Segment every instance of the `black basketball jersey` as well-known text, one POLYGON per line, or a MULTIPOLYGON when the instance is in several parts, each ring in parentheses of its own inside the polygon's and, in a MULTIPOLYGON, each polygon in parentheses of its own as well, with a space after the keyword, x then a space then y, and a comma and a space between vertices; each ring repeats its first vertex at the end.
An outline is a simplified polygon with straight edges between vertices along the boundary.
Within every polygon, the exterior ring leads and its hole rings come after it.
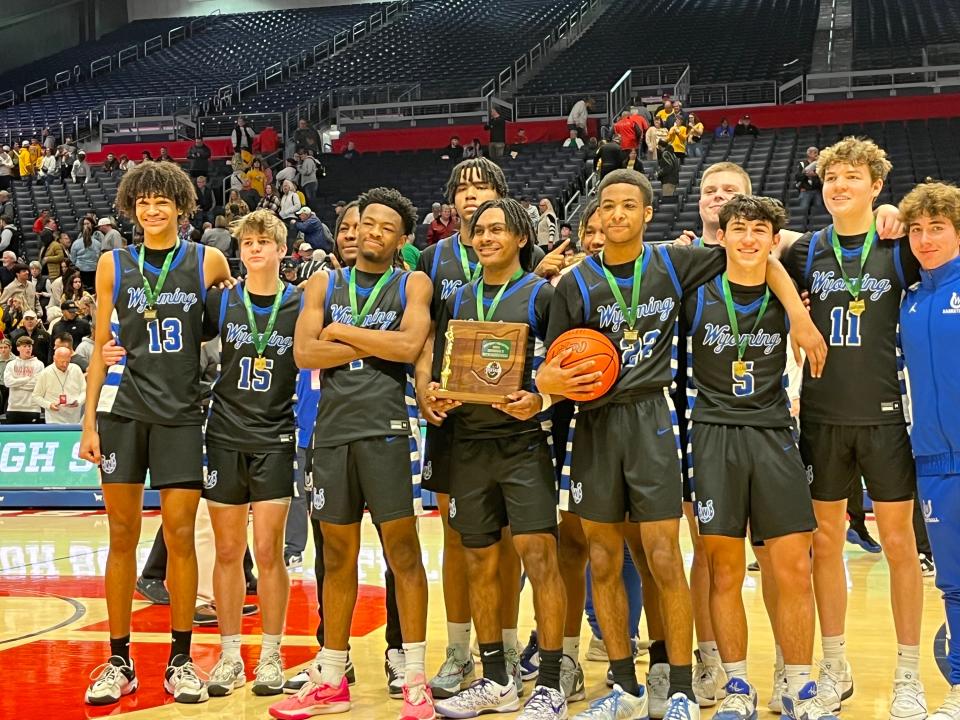
POLYGON ((440 314, 444 304, 460 287, 469 283, 473 279, 465 274, 460 253, 461 248, 465 251, 468 265, 471 273, 477 272, 477 256, 472 246, 463 245, 460 241, 460 234, 456 233, 448 238, 443 239, 424 250, 418 263, 417 270, 424 272, 431 278, 434 288, 431 304, 431 317, 435 322, 440 314))
MULTIPOLYGON (((806 421, 846 425, 900 424, 905 422, 905 390, 902 356, 898 341, 899 307, 905 289, 919 279, 918 266, 905 240, 876 240, 863 269, 862 289, 858 298, 864 301, 864 311, 859 315, 850 312, 851 296, 847 289, 831 243, 833 227, 802 236, 787 253, 784 263, 796 283, 810 292, 811 317, 829 346, 828 356, 821 378, 812 378, 806 365, 801 396, 801 414, 806 421)), ((849 278, 856 279, 860 274, 860 260, 865 234, 851 237, 840 237, 844 267, 849 278)))
MULTIPOLYGON (((326 370, 321 375, 322 388, 315 429, 315 447, 339 446, 363 438, 400 435, 409 436, 414 432, 418 422, 411 365, 369 357, 326 370)), ((324 307, 324 326, 334 323, 354 324, 348 289, 350 273, 357 272, 357 302, 362 306, 380 276, 348 268, 330 273, 324 307)), ((367 315, 360 320, 359 327, 386 331, 399 330, 406 304, 406 287, 410 272, 394 271, 390 279, 383 287, 375 305, 367 315)))
MULTIPOLYGON (((108 369, 96 410, 150 423, 169 425, 201 424, 200 349, 206 288, 203 272, 204 246, 191 242, 182 242, 175 255, 156 303, 157 317, 151 320, 143 318, 147 302, 138 265, 138 253, 143 250, 134 246, 113 250, 115 272, 111 329, 126 355, 120 362, 108 369)), ((161 268, 144 261, 144 273, 154 288, 161 268)))
MULTIPOLYGON (((580 404, 580 411, 587 410, 612 402, 624 403, 671 386, 677 369, 678 339, 677 324, 682 296, 722 272, 726 262, 723 248, 704 248, 684 246, 646 244, 642 256, 643 272, 637 322, 638 340, 630 341, 625 338, 626 320, 600 266, 600 257, 588 257, 560 280, 551 310, 547 347, 561 334, 574 327, 586 327, 599 331, 611 340, 620 353, 620 376, 613 389, 597 400, 580 404)), ((633 284, 633 262, 609 267, 625 300, 629 303, 633 284)))
POLYGON ((718 424, 774 428, 791 427, 785 372, 789 345, 786 313, 776 296, 772 293, 758 327, 754 330, 766 287, 745 287, 730 283, 741 341, 745 343, 744 368, 735 367, 738 357, 735 337, 731 328, 720 277, 699 288, 684 304, 684 315, 689 331, 687 339, 688 360, 688 403, 693 421, 718 424))
MULTIPOLYGON (((256 362, 257 354, 243 297, 243 286, 239 285, 228 291, 211 290, 207 303, 207 316, 216 318, 222 345, 219 376, 213 387, 206 433, 206 443, 216 446, 235 448, 257 453, 293 451, 295 435, 294 400, 298 370, 293 357, 294 328, 302 305, 302 292, 285 282, 276 321, 263 356, 266 365, 259 369, 256 362)), ((269 305, 261 306, 254 302, 253 307, 259 333, 264 331, 272 310, 272 297, 269 305)))
MULTIPOLYGON (((509 282, 492 317, 488 316, 491 303, 501 286, 484 286, 484 306, 488 321, 523 323, 530 327, 525 348, 522 388, 537 393, 533 379, 546 354, 545 337, 547 328, 549 307, 553 294, 553 286, 532 273, 526 273, 515 281, 509 282)), ((523 422, 486 404, 463 404, 451 414, 456 433, 473 439, 511 436, 519 433, 550 430, 546 417, 535 417, 523 422)), ((439 380, 445 344, 444 334, 449 320, 478 320, 476 301, 477 281, 460 287, 446 303, 437 326, 434 353, 434 378, 439 380)))

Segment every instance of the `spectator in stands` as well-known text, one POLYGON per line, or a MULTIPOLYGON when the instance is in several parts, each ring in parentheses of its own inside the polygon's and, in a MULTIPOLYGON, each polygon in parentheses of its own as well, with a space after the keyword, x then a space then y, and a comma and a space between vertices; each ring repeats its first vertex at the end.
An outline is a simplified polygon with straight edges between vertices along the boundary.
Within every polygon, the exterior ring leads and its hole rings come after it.
POLYGON ((108 154, 102 165, 102 170, 106 173, 113 176, 119 173, 120 169, 119 162, 113 152, 108 154))
POLYGON ((579 151, 583 149, 585 143, 578 133, 576 129, 570 129, 568 138, 566 138, 562 144, 562 148, 567 149, 572 149, 575 151, 579 151))
POLYGON ((614 135, 612 140, 605 142, 600 145, 595 157, 595 170, 599 175, 600 179, 604 178, 607 174, 623 167, 625 160, 625 155, 620 144, 620 139, 618 135, 614 135))
POLYGON ((660 140, 665 139, 668 131, 663 127, 662 121, 659 117, 655 117, 652 125, 647 130, 645 134, 645 139, 647 150, 647 159, 656 161, 658 157, 658 148, 660 140))
POLYGON ((97 225, 98 229, 103 235, 103 239, 101 242, 101 252, 105 252, 125 247, 127 243, 125 239, 115 227, 115 222, 112 217, 106 216, 99 219, 97 225))
POLYGON ((195 178, 208 175, 209 171, 210 159, 212 155, 211 149, 206 145, 201 137, 196 137, 194 144, 186 153, 186 158, 189 162, 189 171, 191 176, 195 178))
POLYGON ((52 151, 56 151, 57 145, 56 139, 50 132, 48 128, 43 128, 41 135, 41 144, 44 149, 48 149, 52 151))
POLYGON ((10 193, 6 190, 0 189, 0 219, 3 219, 10 223, 14 222, 15 214, 15 209, 13 203, 10 198, 10 193))
POLYGON ((156 161, 161 162, 168 162, 176 164, 176 160, 170 155, 168 150, 165 146, 160 148, 160 154, 156 161))
POLYGON ((354 141, 348 141, 346 147, 346 148, 342 154, 343 157, 348 160, 353 160, 359 157, 360 153, 357 149, 354 141))
POLYGON ((442 204, 438 202, 434 202, 431 207, 431 211, 425 216, 422 224, 429 227, 432 222, 439 216, 442 209, 442 204))
POLYGON ((85 291, 83 285, 82 278, 78 270, 75 268, 66 274, 63 281, 60 302, 61 306, 64 301, 71 300, 77 302, 82 298, 85 291))
POLYGON ((656 177, 662 183, 661 191, 662 197, 670 197, 675 194, 676 188, 679 183, 680 163, 675 153, 671 144, 665 140, 661 140, 658 149, 659 153, 658 162, 658 167, 656 177))
POLYGON ((16 276, 14 269, 18 265, 17 255, 11 250, 7 249, 2 251, 2 259, 0 259, 0 289, 4 289, 15 280, 16 276))
POLYGON ((440 153, 440 159, 450 161, 454 163, 458 163, 464 159, 464 151, 461 146, 459 136, 455 135, 450 138, 447 148, 446 146, 440 153))
POLYGON ((255 207, 264 194, 267 177, 263 167, 263 162, 261 158, 255 157, 252 162, 250 169, 246 173, 250 186, 257 194, 257 202, 251 204, 248 199, 248 204, 251 208, 255 207))
POLYGON ((194 222, 199 225, 212 220, 214 216, 213 212, 216 204, 216 199, 212 190, 207 183, 207 178, 204 174, 196 177, 195 188, 197 210, 194 216, 194 222))
POLYGON ((49 217, 45 223, 43 228, 39 236, 40 246, 40 257, 55 240, 57 236, 58 228, 56 221, 49 217))
POLYGON ((323 224, 309 206, 303 206, 297 210, 297 219, 290 224, 296 232, 302 233, 304 242, 316 249, 320 249, 326 252, 332 252, 333 247, 329 237, 324 229, 323 224))
POLYGON ((318 189, 318 171, 319 169, 317 161, 305 151, 301 151, 298 155, 298 183, 303 193, 308 204, 315 202, 317 187, 318 189))
POLYGON ((755 137, 759 134, 758 128, 752 124, 750 115, 744 115, 739 121, 735 129, 734 134, 737 137, 749 135, 755 137))
POLYGON ((639 157, 637 149, 631 149, 628 153, 624 168, 627 169, 642 173, 644 172, 643 162, 639 157))
POLYGON ((38 137, 32 137, 29 145, 29 149, 33 164, 35 168, 39 168, 40 163, 44 154, 44 148, 38 137))
POLYGON ((60 164, 54 150, 49 148, 45 148, 40 164, 38 175, 40 181, 47 185, 52 182, 60 179, 60 164))
POLYGON ((298 283, 308 280, 311 276, 325 267, 326 261, 326 253, 314 250, 313 246, 306 242, 299 246, 298 250, 301 257, 301 263, 298 268, 297 273, 298 283))
POLYGON ((231 162, 232 170, 229 180, 230 190, 238 192, 243 189, 243 185, 246 180, 246 169, 238 154, 231 162))
POLYGON ((71 242, 68 233, 62 232, 57 235, 57 239, 48 245, 41 255, 40 261, 46 265, 48 276, 52 282, 60 277, 62 263, 66 260, 71 242))
POLYGON ((34 163, 29 149, 30 145, 29 141, 24 140, 21 144, 21 148, 18 159, 19 165, 19 176, 21 181, 25 182, 28 187, 31 186, 36 173, 36 167, 34 163))
POLYGON ((594 106, 594 101, 590 98, 584 98, 575 103, 568 114, 567 125, 569 131, 575 131, 578 137, 583 138, 588 136, 587 126, 588 122, 588 117, 594 106))
POLYGON ((511 145, 511 157, 516 158, 518 155, 522 147, 528 144, 528 138, 525 129, 521 127, 517 129, 514 141, 511 145))
POLYGON ((71 178, 74 183, 84 185, 87 183, 91 175, 90 167, 86 160, 86 154, 83 150, 77 152, 77 157, 72 166, 71 171, 71 178))
POLYGON ((248 175, 244 178, 241 189, 239 193, 240 198, 245 202, 248 208, 254 208, 258 205, 262 195, 253 188, 253 184, 248 171, 248 175))
POLYGON ((4 144, 0 150, 0 191, 7 191, 11 186, 13 178, 13 171, 16 161, 9 145, 4 144))
POLYGON ((521 196, 521 205, 525 210, 529 216, 533 227, 536 227, 540 217, 540 214, 536 206, 531 204, 531 198, 527 195, 521 196))
POLYGON ((0 309, 2 309, 2 322, 0 322, 0 332, 4 333, 8 335, 21 326, 24 309, 21 295, 14 295, 8 300, 6 304, 0 305, 0 309))
POLYGON ((141 154, 141 162, 154 161, 153 157, 149 150, 144 150, 141 154))
POLYGON ((553 247, 557 237, 557 217, 550 199, 543 196, 539 202, 540 217, 536 227, 537 243, 545 252, 549 252, 553 247))
POLYGON ((321 147, 321 139, 319 134, 315 128, 309 125, 306 119, 301 118, 298 122, 298 127, 294 134, 294 140, 295 148, 297 152, 305 151, 312 154, 319 154, 321 147))
POLYGON ((506 145, 506 121, 495 107, 491 107, 488 121, 485 125, 485 129, 489 132, 489 158, 495 162, 499 163, 504 154, 506 145))
POLYGON ((228 229, 228 222, 224 215, 217 215, 214 223, 214 227, 204 230, 200 242, 204 245, 215 247, 223 253, 226 258, 234 257, 233 246, 233 239, 228 229))
POLYGON ((118 166, 121 173, 124 173, 136 165, 135 161, 131 160, 126 154, 120 154, 119 159, 118 166))
POLYGON ((259 203, 258 208, 268 210, 279 216, 281 203, 280 196, 275 193, 273 185, 267 182, 264 187, 264 194, 259 203))
POLYGON ((690 157, 699 158, 703 156, 704 150, 702 143, 702 138, 705 128, 694 113, 689 113, 687 120, 687 152, 690 157))
POLYGON ((36 405, 43 408, 47 424, 80 424, 82 417, 82 406, 85 398, 86 384, 84 373, 77 365, 71 362, 72 351, 62 346, 54 352, 51 364, 43 369, 37 376, 32 398, 36 405))
POLYGON ((274 184, 282 189, 283 185, 283 182, 289 180, 295 182, 297 178, 297 160, 295 157, 286 159, 284 168, 278 171, 274 179, 274 184))
POLYGON ((231 133, 231 141, 234 154, 244 151, 252 153, 255 134, 253 128, 247 125, 245 118, 239 116, 231 133))
POLYGON ((687 124, 687 114, 683 110, 683 104, 681 100, 677 99, 678 100, 674 100, 674 114, 676 118, 676 122, 682 124, 687 124))
POLYGON ((15 344, 18 357, 7 364, 4 370, 3 384, 10 390, 4 424, 32 424, 40 422, 41 417, 38 407, 32 398, 38 374, 43 370, 42 362, 33 356, 33 343, 29 337, 20 337, 15 344))
POLYGON ((6 285, 0 295, 0 305, 6 305, 9 299, 14 296, 19 296, 24 310, 32 309, 39 314, 41 309, 34 284, 30 280, 30 272, 28 266, 18 263, 11 268, 14 276, 13 281, 6 285))
POLYGON ((30 262, 29 266, 30 274, 30 281, 33 283, 35 291, 39 299, 41 315, 48 302, 50 297, 49 286, 50 281, 47 275, 43 274, 43 266, 40 261, 35 260, 30 262))
POLYGON ((227 200, 224 205, 224 216, 229 223, 249 213, 250 211, 249 207, 240 195, 239 191, 235 190, 231 190, 227 200))
POLYGON ((82 279, 83 287, 90 291, 94 291, 96 270, 101 252, 100 242, 99 238, 94 236, 95 232, 93 221, 85 216, 81 221, 81 229, 71 247, 70 254, 71 262, 78 270, 82 279))
POLYGON ((83 338, 80 344, 74 351, 72 337, 67 333, 62 333, 59 337, 54 339, 55 350, 60 347, 67 347, 73 354, 71 362, 77 365, 85 372, 87 371, 90 359, 94 349, 95 319, 95 314, 90 318, 91 330, 91 334, 83 338))
POLYGON ((33 343, 33 355, 45 365, 49 363, 49 358, 51 351, 51 337, 40 321, 38 313, 34 310, 27 308, 22 311, 22 318, 18 328, 9 333, 10 340, 15 346, 17 340, 21 337, 29 337, 33 343))
POLYGON ((12 344, 8 337, 0 337, 0 414, 5 414, 7 406, 9 391, 3 382, 4 371, 6 367, 14 358, 12 354, 12 344))
POLYGON ((284 180, 282 186, 282 193, 280 205, 280 218, 287 221, 291 221, 297 216, 298 212, 301 208, 302 204, 298 195, 295 184, 290 180, 284 180))
POLYGON ((298 270, 299 264, 295 259, 288 257, 281 261, 281 275, 283 279, 290 283, 295 285, 298 284, 298 270))
POLYGON ((733 129, 730 127, 728 119, 724 117, 714 131, 714 135, 715 139, 729 139, 733 137, 734 133, 733 129))
POLYGON ((479 138, 474 138, 471 143, 464 147, 463 154, 464 159, 477 158, 483 157, 484 153, 479 138))
POLYGON ((69 149, 65 145, 61 145, 56 152, 59 163, 59 171, 61 183, 65 183, 70 178, 72 171, 74 162, 76 158, 75 148, 69 149))
POLYGON ((655 113, 655 117, 660 119, 662 126, 668 130, 672 128, 677 121, 676 111, 672 100, 666 98, 663 102, 663 107, 655 113))
POLYGON ((276 130, 270 122, 261 132, 257 138, 259 145, 259 150, 262 155, 268 156, 276 152, 280 146, 280 138, 276 130))
POLYGON ((64 332, 69 333, 73 339, 74 347, 77 347, 83 339, 91 334, 91 326, 89 321, 79 316, 79 305, 77 301, 66 299, 61 303, 61 308, 62 316, 50 329, 51 334, 56 336, 64 332))
POLYGON ((815 145, 807 148, 805 160, 799 161, 799 166, 794 179, 795 185, 799 192, 800 204, 803 219, 807 216, 814 205, 822 202, 822 182, 817 172, 817 163, 819 156, 819 150, 815 145))
MULTIPOLYGON (((14 223, 5 219, 4 217, 0 217, 0 252, 6 252, 14 243, 16 228, 14 223)), ((11 251, 14 255, 16 258, 15 252, 11 251)))
POLYGON ((452 236, 456 231, 456 226, 452 216, 452 208, 448 203, 441 206, 439 215, 434 218, 427 231, 427 241, 428 245, 434 244, 440 240, 452 236))
POLYGON ((43 229, 45 225, 50 218, 50 210, 46 208, 42 208, 38 216, 33 223, 32 230, 35 234, 39 234, 43 229))
POLYGON ((688 136, 688 130, 687 126, 678 121, 668 131, 667 140, 671 145, 678 160, 681 164, 685 161, 688 136))
POLYGON ((194 240, 193 233, 196 231, 188 216, 182 216, 179 221, 177 234, 181 242, 186 242, 194 240))

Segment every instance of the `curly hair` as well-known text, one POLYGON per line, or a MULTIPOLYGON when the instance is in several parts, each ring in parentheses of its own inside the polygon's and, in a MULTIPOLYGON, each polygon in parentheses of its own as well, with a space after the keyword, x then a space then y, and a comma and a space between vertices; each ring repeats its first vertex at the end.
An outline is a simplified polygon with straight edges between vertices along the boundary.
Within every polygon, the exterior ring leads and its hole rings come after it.
POLYGON ((943 217, 950 221, 956 231, 960 234, 960 189, 952 185, 940 182, 930 182, 917 185, 914 189, 903 198, 899 205, 900 219, 908 227, 922 217, 943 217))
POLYGON ((893 165, 887 158, 886 152, 870 139, 849 136, 820 152, 817 162, 816 170, 820 180, 824 180, 827 171, 833 164, 846 163, 852 166, 867 165, 872 181, 885 180, 893 165))
POLYGON ((145 161, 126 171, 118 187, 115 203, 117 210, 123 215, 136 222, 136 204, 139 199, 153 197, 166 197, 173 201, 180 216, 192 216, 196 210, 196 195, 189 175, 173 162, 145 161))
POLYGON ((729 200, 721 209, 719 213, 719 220, 720 228, 725 230, 730 221, 736 218, 752 221, 763 221, 770 222, 774 236, 785 226, 788 220, 788 213, 780 201, 769 197, 738 194, 729 200))
POLYGON ((448 202, 453 203, 458 186, 465 176, 473 175, 481 182, 489 184, 495 191, 499 197, 506 197, 509 193, 508 185, 502 170, 497 164, 487 158, 481 157, 464 160, 459 163, 452 169, 446 185, 446 195, 448 202))
POLYGON ((520 265, 526 271, 532 271, 533 249, 536 239, 530 216, 520 203, 513 199, 505 197, 487 201, 481 204, 468 222, 468 231, 471 237, 480 218, 489 209, 500 209, 503 213, 507 231, 527 241, 520 248, 519 253, 520 265))
POLYGON ((394 188, 378 187, 364 192, 358 199, 361 217, 368 206, 375 204, 383 205, 392 209, 400 215, 403 225, 402 231, 404 235, 409 235, 414 232, 417 220, 417 211, 411 201, 394 188))

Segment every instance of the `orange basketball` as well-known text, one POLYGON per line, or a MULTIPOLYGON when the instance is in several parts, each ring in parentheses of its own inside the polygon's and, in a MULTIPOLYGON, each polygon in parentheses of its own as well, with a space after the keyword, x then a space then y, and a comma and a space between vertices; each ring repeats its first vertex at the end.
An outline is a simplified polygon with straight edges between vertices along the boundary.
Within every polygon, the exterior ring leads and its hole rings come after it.
POLYGON ((566 368, 588 359, 594 361, 593 372, 602 372, 600 380, 601 386, 592 391, 569 396, 574 400, 584 402, 597 399, 607 393, 617 381, 620 369, 619 354, 611 341, 601 333, 595 330, 584 328, 575 328, 561 334, 548 350, 546 361, 550 360, 562 351, 572 348, 574 350, 561 365, 566 368))

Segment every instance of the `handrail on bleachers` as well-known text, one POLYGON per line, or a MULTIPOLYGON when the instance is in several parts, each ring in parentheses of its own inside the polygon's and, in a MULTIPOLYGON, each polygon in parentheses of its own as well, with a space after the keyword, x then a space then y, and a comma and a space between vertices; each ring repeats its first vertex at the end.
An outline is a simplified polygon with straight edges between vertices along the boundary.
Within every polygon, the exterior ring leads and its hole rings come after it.
POLYGON ((139 45, 134 45, 120 51, 117 56, 118 68, 123 66, 126 61, 132 61, 139 58, 139 45))

